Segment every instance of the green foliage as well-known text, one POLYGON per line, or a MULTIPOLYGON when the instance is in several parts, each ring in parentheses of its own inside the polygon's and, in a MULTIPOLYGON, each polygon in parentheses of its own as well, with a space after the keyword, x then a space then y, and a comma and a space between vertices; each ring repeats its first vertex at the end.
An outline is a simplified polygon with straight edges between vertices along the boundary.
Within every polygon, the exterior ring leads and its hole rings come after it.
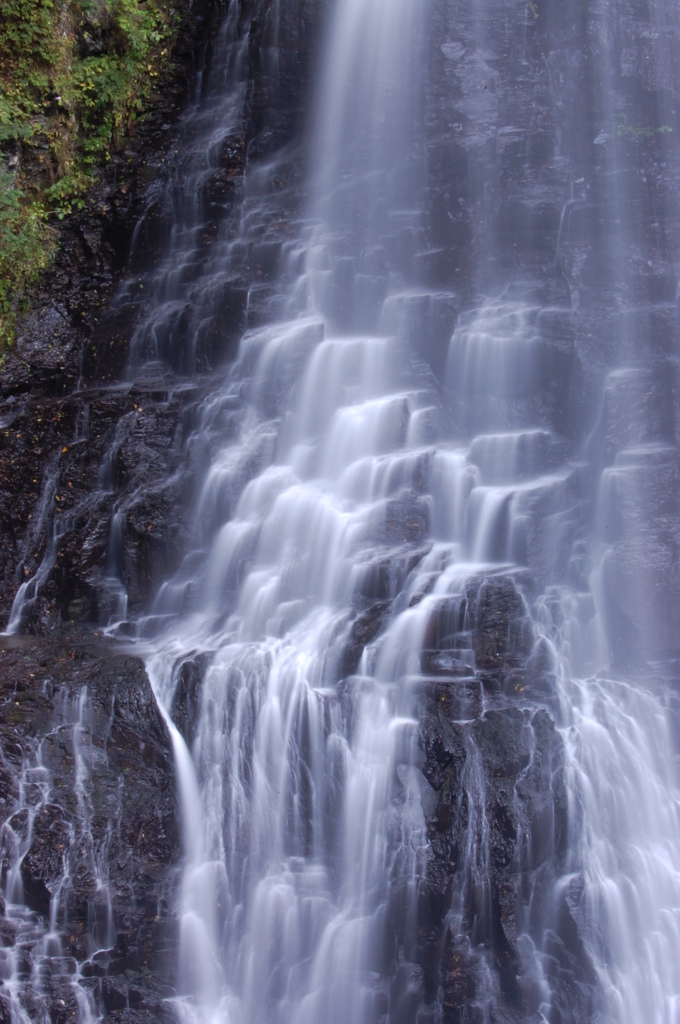
POLYGON ((156 79, 166 68, 179 24, 175 7, 161 0, 2 0, 0 18, 0 191, 0 352, 12 339, 14 321, 27 287, 47 264, 54 248, 47 222, 52 218, 61 219, 84 207, 93 172, 119 146, 143 108, 156 79), (18 168, 10 174, 8 156, 18 168))
POLYGON ((22 106, 20 98, 14 94, 3 90, 0 94, 0 144, 13 140, 28 139, 33 135, 34 129, 30 121, 30 112, 25 110, 22 106))
POLYGON ((81 171, 66 174, 46 190, 44 194, 50 205, 51 210, 60 221, 67 216, 76 210, 82 210, 85 206, 85 195, 91 182, 89 177, 81 171))
MULTIPOLYGON (((62 93, 67 93, 82 126, 82 158, 84 166, 91 166, 110 153, 130 129, 167 57, 177 24, 176 13, 170 8, 148 2, 142 5, 135 0, 109 0, 106 25, 108 49, 104 52, 79 57, 73 61, 67 81, 63 83, 62 93)), ((93 4, 80 0, 81 15, 93 16, 93 4)), ((81 20, 81 28, 94 25, 91 21, 81 20)))
POLYGON ((633 124, 624 119, 616 125, 616 134, 618 137, 625 138, 631 141, 640 141, 644 139, 650 139, 656 136, 667 134, 672 132, 672 126, 664 125, 654 128, 640 124, 633 124))
POLYGON ((0 30, 0 46, 5 60, 17 67, 26 67, 32 64, 49 64, 52 58, 52 49, 55 41, 54 37, 55 5, 53 0, 3 0, 2 23, 0 30))
POLYGON ((48 266, 53 248, 53 238, 46 224, 45 209, 39 202, 26 203, 24 193, 16 185, 12 175, 0 167, 0 352, 12 342, 17 309, 15 300, 35 279, 40 272, 48 266))

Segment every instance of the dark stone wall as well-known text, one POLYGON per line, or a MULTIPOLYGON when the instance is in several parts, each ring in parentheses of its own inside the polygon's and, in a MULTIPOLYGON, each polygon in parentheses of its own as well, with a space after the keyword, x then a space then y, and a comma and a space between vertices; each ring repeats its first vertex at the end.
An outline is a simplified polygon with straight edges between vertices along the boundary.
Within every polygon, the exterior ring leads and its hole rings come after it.
MULTIPOLYGON (((604 567, 609 640, 615 663, 629 669, 651 654, 677 657, 680 633, 680 540, 677 521, 679 392, 677 282, 680 176, 678 117, 680 32, 673 19, 661 39, 646 5, 598 0, 589 3, 435 0, 426 44, 424 217, 420 231, 394 241, 395 268, 406 284, 447 295, 421 304, 403 331, 441 379, 449 337, 459 315, 489 291, 548 308, 540 324, 546 353, 531 394, 501 406, 510 423, 527 409, 554 432, 559 457, 585 461, 556 498, 541 497, 526 532, 526 572, 489 574, 469 582, 464 608, 441 607, 432 622, 413 706, 419 722, 423 802, 431 852, 419 902, 417 936, 406 963, 391 962, 389 1010, 391 1024, 475 1024, 483 1018, 490 968, 496 980, 490 1019, 499 1022, 536 1021, 541 994, 523 943, 552 917, 551 961, 555 1024, 598 1019, 598 994, 578 928, 578 893, 568 889, 552 907, 553 881, 567 869, 567 812, 553 662, 532 631, 528 604, 547 580, 586 586, 589 538, 597 529, 612 546, 604 567), (595 508, 601 474, 626 447, 654 443, 661 453, 631 471, 637 482, 598 525, 595 508), (544 523, 563 516, 566 554, 556 556, 544 523), (477 672, 461 671, 457 653, 463 643, 473 652, 477 672), (472 840, 485 848, 486 863, 469 860, 472 840)), ((132 612, 143 610, 186 550, 190 499, 205 467, 205 452, 188 445, 198 402, 244 327, 270 317, 280 249, 250 247, 222 299, 228 313, 198 355, 196 376, 170 344, 164 364, 119 387, 140 310, 145 269, 159 259, 168 234, 167 192, 181 174, 182 127, 173 95, 114 161, 85 213, 67 226, 55 268, 41 287, 0 376, 0 614, 6 619, 19 583, 46 569, 23 629, 39 639, 1 652, 5 668, 0 770, 6 806, 13 801, 24 752, 46 737, 45 756, 67 798, 49 797, 37 821, 21 875, 29 908, 43 915, 60 869, 53 850, 62 848, 71 870, 64 931, 74 938, 70 956, 82 961, 99 925, 96 889, 88 863, 109 843, 115 950, 94 961, 90 983, 109 1021, 163 1020, 175 947, 173 914, 179 841, 169 738, 139 662, 94 645, 88 634, 109 617, 124 582, 132 612), (90 742, 91 832, 80 855, 73 777, 74 707, 84 684, 89 692, 83 741, 90 742), (121 541, 111 546, 112 503, 121 514, 121 541), (110 796, 116 807, 112 832, 101 809, 110 796), (247 321, 244 296, 253 283, 259 288, 247 321), (129 244, 139 221, 143 225, 130 263, 129 244), (55 514, 64 528, 50 547, 55 514), (89 632, 69 640, 73 622, 89 632)), ((207 189, 223 223, 235 224, 248 196, 245 172, 279 154, 276 173, 263 188, 277 217, 290 223, 303 207, 306 127, 325 2, 283 3, 281 71, 273 78, 266 1, 243 0, 238 30, 249 37, 244 109, 207 189)), ((366 595, 340 658, 341 675, 350 674, 392 610, 376 572, 376 594, 366 595)), ((387 527, 415 544, 427 531, 426 506, 416 499, 390 509, 387 527)), ((183 733, 190 738, 202 670, 194 665, 183 675, 174 714, 183 733)), ((471 404, 446 393, 451 420, 465 435, 484 423, 492 401, 482 395, 471 404)), ((74 994, 60 974, 44 998, 51 1010, 74 994)), ((208 68, 215 23, 207 15, 196 46, 208 68)), ((396 937, 405 941, 396 891, 391 913, 396 937)), ((215 235, 205 234, 199 259, 205 260, 215 235)), ((399 568, 400 587, 412 564, 399 568)), ((26 821, 9 824, 18 836, 26 821)))
MULTIPOLYGON (((54 267, 36 289, 32 308, 20 322, 17 343, 0 368, 0 394, 5 409, 0 430, 0 619, 7 621, 16 590, 44 566, 39 598, 26 617, 25 628, 38 633, 63 621, 107 622, 116 599, 105 579, 121 575, 134 607, 146 605, 181 555, 186 526, 182 516, 201 465, 190 456, 182 485, 169 482, 192 422, 192 408, 207 378, 188 384, 186 370, 211 371, 232 354, 245 326, 244 313, 248 288, 262 280, 267 253, 247 253, 237 279, 215 299, 221 314, 188 367, 181 347, 169 352, 166 373, 137 374, 134 384, 123 384, 130 353, 130 340, 143 310, 145 273, 161 259, 168 242, 173 205, 182 201, 182 178, 193 138, 193 123, 179 116, 189 100, 197 102, 195 68, 202 66, 201 91, 209 93, 221 8, 193 3, 177 64, 177 84, 145 119, 102 175, 82 215, 72 217, 64 228, 54 267), (113 502, 124 511, 124 549, 113 568, 107 564, 113 502), (52 544, 55 517, 60 520, 58 544, 52 544)), ((198 265, 208 257, 216 228, 231 217, 237 229, 245 172, 285 146, 289 150, 274 181, 266 184, 281 218, 293 218, 302 201, 305 120, 317 57, 316 45, 325 3, 283 4, 276 75, 272 70, 269 1, 244 0, 239 9, 236 32, 247 40, 244 102, 217 166, 203 186, 212 220, 202 235, 198 265)), ((258 315, 256 298, 251 303, 251 319, 258 315)))
MULTIPOLYGON (((2 687, 0 695, 0 804, 5 810, 0 836, 0 871, 4 887, 18 850, 25 850, 19 872, 28 918, 18 921, 0 914, 2 945, 15 946, 24 959, 22 1005, 32 1020, 51 1019, 64 1023, 82 1019, 72 979, 77 965, 85 964, 82 984, 108 1021, 117 1020, 116 1011, 125 1011, 129 1021, 174 1019, 162 1001, 172 993, 177 952, 176 905, 181 859, 181 836, 170 736, 156 704, 142 661, 95 637, 71 633, 58 639, 5 642, 0 652, 2 687), (29 977, 39 931, 38 915, 49 920, 51 899, 59 897, 56 927, 60 938, 53 946, 47 977, 29 977)), ((9 1005, 0 989, 0 1019, 9 1021, 9 1005)))

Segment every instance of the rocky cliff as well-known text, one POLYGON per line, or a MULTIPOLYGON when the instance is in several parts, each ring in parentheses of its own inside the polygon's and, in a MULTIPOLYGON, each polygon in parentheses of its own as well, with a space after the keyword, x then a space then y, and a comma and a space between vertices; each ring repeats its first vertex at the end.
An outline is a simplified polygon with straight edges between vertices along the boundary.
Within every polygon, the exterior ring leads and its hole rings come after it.
MULTIPOLYGON (((653 12, 632 3, 499 2, 479 4, 437 0, 430 11, 422 102, 423 219, 417 228, 397 226, 384 243, 379 274, 401 282, 382 323, 418 357, 429 387, 434 376, 452 429, 472 438, 488 425, 545 432, 539 459, 552 481, 526 493, 514 555, 521 568, 497 568, 472 575, 463 595, 434 607, 413 685, 412 712, 419 722, 417 760, 429 850, 418 899, 415 941, 395 887, 388 910, 393 944, 386 954, 377 1018, 400 1024, 539 1021, 548 977, 554 1024, 599 1020, 603 999, 582 931, 580 877, 569 857, 574 815, 566 795, 564 740, 550 639, 565 627, 564 587, 574 591, 584 632, 595 613, 589 586, 595 536, 609 547, 599 580, 606 596, 606 640, 614 664, 629 672, 652 659, 664 674, 679 654, 680 574, 677 515, 679 405, 677 277, 680 163, 674 116, 680 85, 667 43, 680 44, 678 20, 670 17, 662 40, 653 12), (517 281, 529 296, 541 353, 521 380, 462 388, 446 374, 450 340, 481 292, 517 299, 517 281), (546 930, 545 977, 531 977, 529 939, 546 930), (600 501, 603 485, 617 490, 609 505, 600 501), (554 882, 573 874, 555 899, 554 882)), ((327 5, 319 0, 279 4, 243 0, 223 38, 208 15, 196 49, 207 120, 225 62, 234 87, 226 132, 210 121, 210 157, 196 156, 203 115, 178 111, 178 95, 143 123, 100 181, 86 210, 65 226, 61 248, 1 369, 0 612, 6 623, 21 587, 14 636, 2 639, 1 781, 3 884, 24 895, 25 914, 0 919, 5 946, 17 957, 19 986, 10 996, 0 988, 0 1012, 9 1022, 19 1003, 31 1020, 85 1020, 90 1012, 113 1024, 171 1019, 181 838, 170 732, 137 656, 98 635, 114 617, 136 622, 196 542, 190 515, 212 453, 195 430, 202 403, 234 357, 243 331, 274 321, 284 311, 281 282, 295 277, 295 238, 305 206, 311 91, 327 5), (170 272, 180 281, 177 304, 157 314, 153 303, 170 272), (227 273, 214 275, 213 253, 225 237, 237 243, 227 273), (176 259, 173 239, 180 231, 195 233, 190 261, 176 259), (181 219, 196 193, 200 209, 191 224, 181 219)), ((405 582, 423 557, 433 513, 415 478, 410 499, 391 502, 384 527, 390 545, 410 545, 409 554, 377 564, 338 646, 336 683, 351 677, 406 593, 405 582)), ((180 665, 174 722, 191 745, 206 662, 180 665)), ((333 309, 341 311, 362 284, 350 261, 339 259, 329 271, 333 309)), ((214 434, 235 434, 247 387, 215 410, 214 434)), ((268 455, 262 447, 237 471, 233 503, 268 455)))

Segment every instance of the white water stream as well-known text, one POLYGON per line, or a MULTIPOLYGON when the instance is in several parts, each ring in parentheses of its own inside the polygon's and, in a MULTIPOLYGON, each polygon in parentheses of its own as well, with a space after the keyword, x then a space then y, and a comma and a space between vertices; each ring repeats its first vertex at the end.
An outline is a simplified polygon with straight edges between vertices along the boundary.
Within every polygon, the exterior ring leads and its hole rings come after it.
MULTIPOLYGON (((209 398, 200 430, 210 434, 215 453, 198 503, 199 531, 209 554, 200 581, 181 574, 160 593, 156 610, 168 616, 189 604, 147 662, 160 701, 170 710, 182 659, 210 654, 191 751, 173 729, 186 841, 177 1009, 183 1021, 240 1024, 339 1024, 402 1019, 388 974, 415 954, 418 891, 430 852, 423 808, 429 788, 419 769, 418 729, 412 697, 433 608, 465 590, 465 582, 489 566, 521 562, 547 508, 551 514, 541 542, 557 562, 563 545, 563 494, 580 467, 562 463, 554 434, 538 419, 510 432, 490 416, 490 432, 459 442, 450 440, 434 379, 399 337, 335 333, 360 326, 381 303, 380 238, 395 223, 418 230, 418 159, 414 159, 422 10, 416 2, 336 3, 321 94, 312 228, 299 295, 307 287, 310 308, 304 317, 248 333, 222 391, 209 398), (400 595, 354 666, 342 659, 355 607, 367 604, 381 568, 384 602, 400 595), (214 422, 245 393, 246 403, 237 435, 216 443, 214 422), (396 891, 413 940, 397 949, 390 919, 396 891)), ((564 898, 584 942, 599 989, 597 1020, 670 1024, 679 1019, 675 956, 680 950, 680 842, 678 796, 664 685, 588 676, 606 665, 597 609, 587 594, 562 590, 557 626, 541 601, 535 610, 536 636, 545 635, 554 657, 570 814, 569 872, 555 883, 554 906, 564 898)), ((486 301, 460 321, 449 348, 448 384, 463 400, 520 398, 535 393, 545 351, 536 309, 519 302, 486 301)), ((551 930, 560 913, 537 929, 525 909, 524 979, 538 979, 537 1020, 557 1020, 550 980, 551 930)), ((488 858, 482 777, 471 749, 466 782, 474 812, 461 878, 483 887, 488 858)), ((490 962, 487 999, 476 1000, 476 1012, 491 1021, 495 983, 490 962)), ((453 656, 459 672, 474 672, 474 653, 463 642, 453 656)), ((453 895, 450 928, 456 934, 456 907, 464 898, 453 895)))
MULTIPOLYGON (((535 394, 547 353, 537 309, 521 301, 486 300, 460 320, 448 349, 447 385, 464 402, 490 401, 486 432, 457 442, 449 430, 435 379, 399 336, 355 333, 378 314, 390 285, 380 271, 381 238, 396 225, 418 232, 418 74, 424 8, 414 0, 338 0, 333 17, 317 116, 319 145, 305 274, 294 291, 310 295, 305 316, 247 333, 223 388, 204 403, 201 427, 215 452, 198 504, 197 534, 208 552, 202 574, 182 573, 159 594, 156 612, 173 620, 147 663, 158 699, 170 711, 183 660, 209 654, 191 750, 173 727, 186 840, 177 1012, 191 1024, 338 1024, 441 1019, 441 1003, 406 1015, 388 979, 415 956, 418 891, 431 853, 423 809, 432 793, 421 774, 412 696, 433 615, 443 600, 462 600, 467 579, 511 565, 542 544, 543 564, 557 566, 565 545, 565 496, 581 468, 565 461, 551 428, 529 409, 520 429, 502 429, 501 403, 535 394), (356 665, 343 652, 357 611, 380 596, 385 606, 356 665), (237 434, 221 444, 215 423, 245 396, 237 434), (411 939, 395 949, 394 893, 411 939)), ((552 935, 567 905, 593 973, 595 1022, 674 1024, 680 1019, 680 800, 665 681, 618 680, 608 671, 597 587, 594 599, 582 588, 561 587, 534 607, 534 636, 547 639, 555 673, 569 810, 568 870, 545 903, 556 908, 537 927, 528 905, 517 915, 525 985, 536 984, 533 1022, 573 1019, 553 994, 552 935)), ((489 841, 480 755, 470 746, 465 777, 471 814, 459 884, 488 887, 489 841)), ((494 1020, 494 968, 478 947, 488 974, 488 997, 475 999, 476 1020, 494 1020)), ((475 656, 464 640, 449 657, 458 674, 474 673, 475 656)), ((454 893, 448 919, 452 935, 462 928, 463 893, 454 893)))
MULTIPOLYGON (((546 877, 517 902, 516 921, 527 1022, 587 1022, 563 1002, 564 949, 593 991, 588 1024, 680 1024, 680 804, 673 667, 662 663, 625 675, 609 665, 605 571, 610 548, 603 537, 576 535, 573 509, 586 472, 535 397, 551 353, 535 299, 483 296, 459 318, 448 347, 444 386, 405 335, 410 313, 442 298, 388 273, 385 249, 417 240, 422 229, 421 64, 428 7, 423 0, 335 0, 320 88, 309 208, 287 265, 300 268, 282 299, 290 317, 245 333, 235 362, 202 403, 195 436, 212 455, 195 504, 195 548, 180 571, 164 584, 140 633, 147 635, 147 670, 171 731, 181 798, 185 856, 179 905, 180 941, 176 1011, 183 1024, 423 1024, 497 1021, 499 981, 487 943, 491 920, 489 803, 482 761, 470 723, 499 707, 518 707, 528 723, 540 699, 483 691, 466 603, 471 581, 502 576, 514 582, 531 657, 546 656, 554 690, 544 702, 561 738, 569 836, 560 877, 546 877), (422 655, 433 652, 447 664, 442 677, 453 694, 476 683, 480 706, 461 698, 455 721, 467 738, 462 784, 470 817, 445 915, 448 934, 472 949, 488 986, 453 1018, 440 991, 429 1001, 394 982, 414 969, 419 953, 419 892, 431 860, 435 793, 424 777, 416 695, 427 683, 422 655), (184 739, 171 719, 184 664, 205 665, 192 734, 184 739), (570 582, 564 567, 586 548, 594 557, 570 582), (454 639, 432 643, 433 623, 445 620, 454 639), (463 911, 468 898, 479 908, 471 935, 463 911)), ((159 305, 137 332, 132 362, 159 357, 174 302, 191 300, 177 283, 193 252, 204 212, 192 210, 180 224, 158 277, 159 305)), ((612 475, 627 481, 643 456, 631 447, 605 475, 595 521, 608 517, 612 475)), ((217 238, 211 283, 234 258, 243 239, 217 238)), ((252 196, 241 227, 249 238, 258 232, 252 196)), ((236 89, 221 110, 225 125, 243 97, 236 89)), ((245 43, 233 39, 229 51, 236 78, 245 43)), ((17 971, 5 956, 3 971, 10 988, 17 971)), ((207 154, 225 137, 211 126, 207 154)), ((542 838, 519 835, 518 850, 542 838)))

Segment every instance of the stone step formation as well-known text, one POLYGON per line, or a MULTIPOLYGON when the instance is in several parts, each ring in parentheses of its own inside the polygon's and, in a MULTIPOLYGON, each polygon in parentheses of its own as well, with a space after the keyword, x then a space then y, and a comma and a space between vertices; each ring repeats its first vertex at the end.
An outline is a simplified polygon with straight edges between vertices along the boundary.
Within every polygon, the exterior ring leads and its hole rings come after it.
POLYGON ((680 944, 680 802, 678 793, 677 292, 680 19, 668 0, 634 11, 611 2, 523 4, 345 0, 242 5, 229 3, 164 179, 151 181, 131 241, 126 275, 63 383, 20 377, 19 352, 9 364, 4 439, 18 479, 32 430, 31 486, 17 503, 6 566, 3 653, 0 1014, 4 1020, 285 1024, 444 1024, 675 1021, 680 997, 674 964, 680 944))

